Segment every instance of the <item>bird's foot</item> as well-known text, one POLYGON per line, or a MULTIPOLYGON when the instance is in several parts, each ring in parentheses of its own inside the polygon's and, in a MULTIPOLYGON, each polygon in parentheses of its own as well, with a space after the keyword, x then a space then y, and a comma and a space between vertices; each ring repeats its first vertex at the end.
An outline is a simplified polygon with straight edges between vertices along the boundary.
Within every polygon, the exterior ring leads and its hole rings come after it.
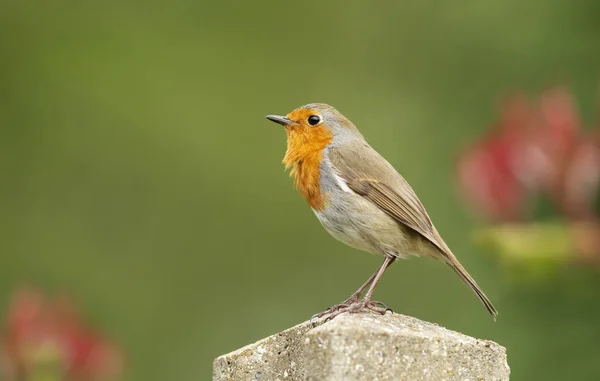
POLYGON ((339 315, 346 312, 351 313, 362 313, 372 311, 377 313, 383 315, 388 311, 393 311, 389 308, 384 303, 376 301, 364 300, 359 300, 357 297, 356 300, 353 300, 349 303, 345 303, 349 301, 348 300, 338 305, 332 307, 314 316, 319 317, 325 317, 326 322, 333 319, 339 315))
POLYGON ((360 299, 358 295, 352 295, 347 299, 339 304, 330 307, 323 311, 312 316, 311 320, 314 318, 320 318, 336 312, 342 309, 343 309, 360 302, 360 299))

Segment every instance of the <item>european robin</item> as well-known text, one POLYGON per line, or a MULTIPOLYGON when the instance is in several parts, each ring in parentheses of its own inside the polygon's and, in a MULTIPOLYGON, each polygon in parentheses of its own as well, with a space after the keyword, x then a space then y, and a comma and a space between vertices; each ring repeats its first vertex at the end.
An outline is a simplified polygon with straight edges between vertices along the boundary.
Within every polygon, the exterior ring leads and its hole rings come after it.
POLYGON ((434 226, 424 207, 407 181, 376 151, 369 145, 354 124, 333 107, 326 104, 315 103, 301 106, 285 116, 267 115, 267 119, 284 126, 287 133, 287 149, 283 161, 286 169, 290 169, 295 185, 325 229, 335 238, 350 246, 364 251, 384 255, 383 263, 356 292, 343 302, 328 309, 317 315, 332 318, 344 312, 358 312, 370 310, 383 314, 388 310, 383 303, 372 301, 373 292, 385 271, 396 259, 416 255, 423 255, 443 261, 451 267, 462 281, 472 289, 495 320, 497 313, 495 307, 451 251, 434 226), (360 298, 368 287, 366 294, 360 298))

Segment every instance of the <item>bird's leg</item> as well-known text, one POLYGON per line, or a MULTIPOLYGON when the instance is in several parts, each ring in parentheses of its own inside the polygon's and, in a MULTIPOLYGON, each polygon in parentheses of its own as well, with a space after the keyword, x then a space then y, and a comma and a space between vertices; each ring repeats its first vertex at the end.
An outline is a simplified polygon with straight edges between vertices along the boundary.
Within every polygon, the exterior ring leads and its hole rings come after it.
POLYGON ((360 303, 361 308, 358 309, 366 308, 373 311, 384 315, 388 308, 384 303, 379 302, 371 300, 373 293, 377 285, 381 279, 386 269, 395 261, 396 257, 390 255, 386 255, 384 262, 378 271, 370 286, 370 287, 366 294, 360 303))
POLYGON ((349 305, 358 301, 364 290, 372 283, 376 276, 379 270, 378 268, 367 280, 364 284, 347 299, 339 305, 349 305))
POLYGON ((373 310, 380 313, 385 313, 387 307, 384 303, 378 302, 371 302, 370 299, 375 287, 385 271, 394 261, 397 257, 386 255, 384 262, 367 280, 359 289, 343 302, 332 307, 312 317, 322 317, 328 315, 328 320, 332 319, 340 313, 352 310, 365 308, 373 310), (369 285, 371 286, 362 302, 360 298, 363 292, 369 285))

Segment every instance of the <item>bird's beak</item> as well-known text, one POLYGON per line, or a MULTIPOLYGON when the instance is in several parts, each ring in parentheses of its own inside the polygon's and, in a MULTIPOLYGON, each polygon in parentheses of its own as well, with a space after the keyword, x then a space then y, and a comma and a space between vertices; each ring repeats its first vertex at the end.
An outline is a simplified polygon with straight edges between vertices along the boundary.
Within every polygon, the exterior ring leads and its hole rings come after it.
POLYGON ((265 117, 269 120, 284 126, 287 126, 293 124, 295 123, 285 116, 272 115, 268 115, 265 117))

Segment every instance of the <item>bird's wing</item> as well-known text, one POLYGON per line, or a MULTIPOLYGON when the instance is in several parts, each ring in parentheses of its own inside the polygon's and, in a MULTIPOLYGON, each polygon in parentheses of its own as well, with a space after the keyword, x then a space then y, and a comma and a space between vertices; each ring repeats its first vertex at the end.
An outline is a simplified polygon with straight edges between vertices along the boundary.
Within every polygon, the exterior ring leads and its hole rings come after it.
POLYGON ((382 157, 364 141, 357 141, 348 143, 338 147, 329 147, 329 158, 334 170, 339 177, 343 180, 352 191, 372 202, 391 217, 423 236, 440 250, 444 255, 452 256, 447 246, 438 234, 422 204, 406 180, 382 157))

